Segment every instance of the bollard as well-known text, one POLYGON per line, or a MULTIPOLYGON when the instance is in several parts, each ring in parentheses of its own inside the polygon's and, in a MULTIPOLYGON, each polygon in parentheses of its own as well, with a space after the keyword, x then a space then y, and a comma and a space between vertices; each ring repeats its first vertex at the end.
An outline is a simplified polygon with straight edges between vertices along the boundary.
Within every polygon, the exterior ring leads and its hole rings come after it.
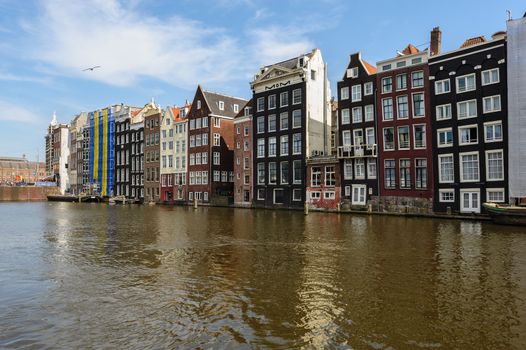
POLYGON ((308 215, 309 210, 308 206, 308 202, 306 201, 305 200, 304 207, 304 214, 307 215, 308 215))
POLYGON ((193 206, 195 210, 196 208, 197 210, 198 206, 197 198, 194 198, 194 201, 193 206))
POLYGON ((367 209, 368 213, 372 213, 372 203, 371 205, 369 202, 368 207, 367 209))

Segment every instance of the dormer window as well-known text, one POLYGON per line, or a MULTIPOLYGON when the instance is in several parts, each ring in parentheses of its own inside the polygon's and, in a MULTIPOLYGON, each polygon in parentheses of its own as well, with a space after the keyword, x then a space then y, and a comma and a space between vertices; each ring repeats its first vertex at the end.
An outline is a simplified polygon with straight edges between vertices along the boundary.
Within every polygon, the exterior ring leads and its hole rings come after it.
POLYGON ((197 109, 201 109, 201 101, 199 100, 197 100, 197 109))
POLYGON ((235 113, 238 113, 239 111, 239 105, 238 104, 234 104, 233 108, 235 113))
POLYGON ((223 111, 224 109, 224 103, 223 101, 219 101, 219 110, 223 111))
POLYGON ((347 70, 347 76, 350 78, 357 78, 358 76, 358 67, 354 67, 347 70))
POLYGON ((246 107, 244 110, 244 114, 245 116, 249 116, 251 113, 251 107, 246 107))
POLYGON ((298 57, 298 67, 300 68, 304 66, 304 57, 300 57, 299 59, 298 57))

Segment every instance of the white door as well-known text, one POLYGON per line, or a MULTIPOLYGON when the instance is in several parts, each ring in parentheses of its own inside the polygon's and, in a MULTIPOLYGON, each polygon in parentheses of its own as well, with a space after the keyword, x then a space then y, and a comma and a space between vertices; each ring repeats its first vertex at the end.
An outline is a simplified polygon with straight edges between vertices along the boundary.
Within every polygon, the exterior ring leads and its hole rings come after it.
POLYGON ((460 208, 462 213, 480 213, 480 191, 461 190, 460 195, 461 193, 461 199, 460 208))
POLYGON ((355 205, 365 205, 366 203, 366 186, 364 185, 353 185, 352 188, 352 204, 355 205))

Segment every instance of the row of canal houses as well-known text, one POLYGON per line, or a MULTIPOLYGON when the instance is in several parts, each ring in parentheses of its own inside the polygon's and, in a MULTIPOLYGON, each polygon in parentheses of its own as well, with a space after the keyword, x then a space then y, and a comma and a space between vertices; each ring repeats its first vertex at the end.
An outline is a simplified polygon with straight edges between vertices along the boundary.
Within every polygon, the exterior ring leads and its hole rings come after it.
POLYGON ((511 183, 507 174, 521 173, 514 168, 523 166, 520 155, 511 163, 509 152, 518 152, 522 147, 520 127, 526 117, 520 93, 526 80, 522 55, 526 53, 526 18, 508 21, 508 32, 496 32, 489 40, 482 36, 468 39, 457 49, 447 52, 441 50, 442 33, 438 27, 431 31, 429 48, 420 50, 411 44, 390 58, 370 65, 359 52, 352 54, 337 86, 337 101, 332 98, 326 64, 319 49, 291 59, 262 67, 250 83, 252 98, 248 100, 208 91, 198 86, 193 100, 178 107, 161 108, 152 101, 141 108, 119 105, 77 116, 70 125, 70 157, 75 154, 76 181, 71 181, 71 157, 69 161, 71 192, 79 192, 94 188, 104 195, 120 195, 146 202, 224 205, 269 208, 360 209, 397 212, 420 212, 481 213, 483 202, 507 202, 513 199, 526 197, 525 180, 516 175, 511 183), (516 130, 514 138, 510 140, 512 120, 516 130), (513 75, 513 92, 508 80, 513 75))

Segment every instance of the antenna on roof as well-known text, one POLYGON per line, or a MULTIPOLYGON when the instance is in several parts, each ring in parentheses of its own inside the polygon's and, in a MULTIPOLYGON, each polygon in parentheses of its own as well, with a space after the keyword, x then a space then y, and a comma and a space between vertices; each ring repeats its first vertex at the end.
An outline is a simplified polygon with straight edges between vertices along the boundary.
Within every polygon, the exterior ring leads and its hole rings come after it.
POLYGON ((511 21, 512 19, 512 15, 511 10, 506 10, 507 16, 507 21, 511 21))

